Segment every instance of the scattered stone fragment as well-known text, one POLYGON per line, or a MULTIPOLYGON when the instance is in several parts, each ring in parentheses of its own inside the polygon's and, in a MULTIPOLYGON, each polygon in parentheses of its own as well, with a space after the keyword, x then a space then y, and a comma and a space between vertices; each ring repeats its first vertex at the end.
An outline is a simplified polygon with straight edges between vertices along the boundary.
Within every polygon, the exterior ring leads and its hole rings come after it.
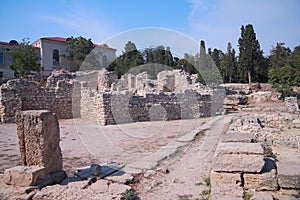
POLYGON ((148 170, 144 173, 144 177, 148 178, 149 177, 153 176, 157 173, 156 172, 155 170, 148 170))
POLYGON ((133 176, 129 174, 124 172, 125 171, 118 171, 114 173, 106 177, 105 176, 105 180, 111 180, 109 181, 125 184, 130 183, 134 178, 133 176))

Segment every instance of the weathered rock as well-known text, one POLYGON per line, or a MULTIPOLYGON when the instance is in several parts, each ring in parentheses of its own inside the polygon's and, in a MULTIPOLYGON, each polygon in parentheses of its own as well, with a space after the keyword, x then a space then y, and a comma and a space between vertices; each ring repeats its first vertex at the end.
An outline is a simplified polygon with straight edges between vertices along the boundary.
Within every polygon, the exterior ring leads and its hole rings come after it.
POLYGON ((293 120, 292 122, 294 126, 294 127, 299 129, 300 127, 300 118, 293 120))
POLYGON ((264 157, 263 155, 259 155, 233 154, 219 154, 214 158, 213 163, 213 169, 217 172, 242 172, 255 173, 259 173, 262 169, 264 165, 264 157))
POLYGON ((244 176, 244 188, 247 189, 254 189, 257 191, 263 191, 267 190, 270 191, 274 191, 278 189, 277 173, 275 164, 271 159, 267 158, 265 158, 265 164, 260 174, 251 174, 245 173, 244 176))
POLYGON ((252 198, 251 196, 250 200, 273 200, 273 196, 270 194, 266 192, 254 192, 252 198))
POLYGON ((300 189, 300 163, 298 162, 279 162, 277 163, 278 179, 279 185, 281 188, 292 189, 300 189))
POLYGON ((219 184, 217 185, 213 185, 211 189, 211 193, 210 198, 212 200, 221 200, 219 199, 226 200, 241 200, 243 196, 243 191, 242 187, 229 185, 219 184))
POLYGON ((66 177, 67 179, 67 175, 65 171, 63 170, 59 170, 57 171, 46 175, 48 176, 42 181, 38 184, 39 188, 42 188, 48 185, 58 184, 62 182, 66 177))
POLYGON ((210 175, 211 184, 214 185, 221 184, 236 185, 240 185, 242 182, 241 178, 241 174, 239 173, 222 173, 216 172, 212 170, 211 174, 210 175))
POLYGON ((222 136, 221 141, 222 142, 236 142, 249 143, 253 143, 257 141, 257 140, 254 134, 252 133, 241 133, 235 132, 233 133, 229 133, 222 136))
POLYGON ((115 182, 124 184, 132 181, 134 178, 133 176, 129 174, 122 171, 117 171, 119 172, 116 172, 107 177, 105 177, 105 180, 109 180, 115 182))
POLYGON ((31 110, 27 111, 21 111, 16 115, 17 129, 19 140, 19 144, 22 161, 24 166, 39 166, 45 168, 45 173, 51 173, 62 169, 62 157, 61 150, 59 144, 60 139, 59 126, 56 115, 47 110, 31 110))
POLYGON ((229 142, 225 142, 227 143, 220 142, 216 151, 216 155, 235 154, 254 155, 263 155, 264 153, 264 151, 262 145, 259 143, 243 143, 229 142))
POLYGON ((295 113, 299 112, 299 106, 297 101, 297 97, 285 97, 286 106, 289 112, 291 113, 295 113))
POLYGON ((10 185, 27 187, 28 186, 32 186, 36 185, 46 178, 46 172, 44 167, 34 166, 18 166, 8 169, 6 169, 4 173, 3 180, 6 184, 10 185))

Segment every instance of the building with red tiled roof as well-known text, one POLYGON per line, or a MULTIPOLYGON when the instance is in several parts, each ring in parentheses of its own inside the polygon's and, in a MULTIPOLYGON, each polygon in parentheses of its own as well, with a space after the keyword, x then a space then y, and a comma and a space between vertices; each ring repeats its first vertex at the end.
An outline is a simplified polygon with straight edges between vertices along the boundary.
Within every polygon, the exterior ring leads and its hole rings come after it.
MULTIPOLYGON (((33 46, 40 49, 40 63, 44 70, 42 75, 48 76, 54 69, 61 68, 70 69, 70 64, 64 55, 67 53, 65 51, 67 46, 66 44, 67 40, 66 38, 58 37, 44 37, 46 38, 41 38, 31 44, 33 46)), ((97 53, 97 57, 100 66, 97 66, 98 68, 103 67, 107 67, 108 64, 115 59, 116 55, 116 49, 111 48, 106 46, 95 44, 94 43, 94 47, 97 49, 93 51, 97 53)))
MULTIPOLYGON (((39 39, 32 43, 33 47, 37 48, 38 55, 39 59, 39 63, 44 70, 42 71, 42 75, 46 76, 50 75, 53 70, 61 68, 70 69, 70 65, 69 61, 65 57, 67 44, 67 39, 62 37, 45 37, 39 39)), ((18 44, 15 40, 10 41, 9 43, 0 41, 0 79, 5 78, 15 78, 15 73, 9 67, 13 60, 11 56, 10 56, 8 52, 14 49, 18 44)), ((115 59, 116 55, 116 49, 111 48, 107 46, 96 44, 94 44, 95 49, 92 51, 95 53, 98 60, 99 66, 93 66, 95 70, 97 68, 107 67, 108 64, 115 59)))

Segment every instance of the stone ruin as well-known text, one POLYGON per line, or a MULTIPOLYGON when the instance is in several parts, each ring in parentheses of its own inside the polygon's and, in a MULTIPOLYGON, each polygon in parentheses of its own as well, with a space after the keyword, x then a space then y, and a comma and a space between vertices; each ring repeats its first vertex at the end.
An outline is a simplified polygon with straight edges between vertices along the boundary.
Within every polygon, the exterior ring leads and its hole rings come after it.
POLYGON ((15 115, 18 111, 47 109, 55 113, 59 119, 78 118, 97 120, 99 124, 106 125, 111 124, 155 120, 168 120, 203 117, 219 114, 223 112, 223 101, 225 93, 223 89, 211 89, 194 82, 196 80, 185 73, 178 70, 170 71, 163 71, 157 74, 157 80, 150 79, 148 74, 145 72, 138 74, 127 74, 118 79, 115 73, 103 69, 96 71, 89 71, 73 73, 59 72, 55 71, 48 79, 45 87, 40 87, 36 83, 21 79, 9 80, 7 83, 0 86, 0 123, 15 122, 15 115))
POLYGON ((241 199, 245 197, 245 193, 249 193, 254 196, 250 199, 273 199, 273 195, 269 191, 275 192, 279 190, 290 190, 299 191, 300 187, 300 173, 299 162, 289 162, 278 160, 274 156, 270 146, 285 146, 291 148, 300 148, 300 135, 298 134, 292 137, 281 132, 281 129, 289 127, 299 130, 300 126, 299 115, 294 115, 286 113, 279 114, 271 113, 263 114, 241 114, 233 118, 227 132, 223 134, 217 147, 213 160, 213 168, 210 175, 212 187, 211 199, 241 199), (276 132, 279 134, 274 134, 276 132))
POLYGON ((33 186, 38 185, 42 187, 49 184, 59 183, 66 177, 66 173, 62 169, 62 156, 59 144, 60 138, 59 126, 56 115, 47 110, 31 110, 25 111, 18 112, 16 116, 17 130, 19 141, 19 145, 21 156, 23 166, 18 166, 5 170, 3 179, 6 184, 10 185, 27 187, 28 186, 33 186))

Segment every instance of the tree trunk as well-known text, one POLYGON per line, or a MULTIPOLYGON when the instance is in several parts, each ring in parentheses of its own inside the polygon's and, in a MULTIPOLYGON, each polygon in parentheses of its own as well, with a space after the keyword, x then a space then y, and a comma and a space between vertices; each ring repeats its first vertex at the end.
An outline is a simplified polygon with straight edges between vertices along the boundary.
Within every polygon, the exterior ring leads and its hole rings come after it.
POLYGON ((251 72, 252 71, 248 70, 248 77, 249 85, 251 85, 251 72))

